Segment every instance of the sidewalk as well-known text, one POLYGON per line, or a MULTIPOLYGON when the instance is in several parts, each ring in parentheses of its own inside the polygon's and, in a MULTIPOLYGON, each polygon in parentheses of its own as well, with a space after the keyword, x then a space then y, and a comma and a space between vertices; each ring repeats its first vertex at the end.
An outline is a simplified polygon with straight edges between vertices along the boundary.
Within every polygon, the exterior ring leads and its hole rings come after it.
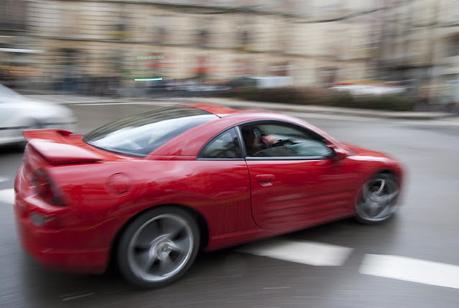
POLYGON ((231 107, 240 108, 255 108, 266 109, 284 112, 298 112, 316 114, 352 116, 371 118, 402 119, 403 120, 432 120, 458 117, 458 115, 444 112, 415 112, 387 111, 347 108, 318 106, 314 105, 301 105, 285 104, 248 101, 216 97, 173 97, 151 98, 144 97, 128 98, 93 97, 73 95, 29 95, 29 98, 63 104, 85 104, 118 103, 128 103, 128 102, 145 104, 150 103, 156 103, 187 102, 194 103, 198 102, 219 104, 231 107))

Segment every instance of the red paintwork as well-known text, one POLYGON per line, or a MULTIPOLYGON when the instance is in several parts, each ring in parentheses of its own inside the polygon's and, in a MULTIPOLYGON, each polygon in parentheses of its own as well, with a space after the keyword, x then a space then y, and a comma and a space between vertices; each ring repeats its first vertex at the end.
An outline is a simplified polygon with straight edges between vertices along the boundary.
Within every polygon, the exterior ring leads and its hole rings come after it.
POLYGON ((206 225, 207 239, 205 249, 212 250, 295 230, 353 215, 355 202, 360 188, 366 179, 381 170, 390 170, 401 178, 402 170, 397 162, 383 154, 343 144, 313 126, 292 117, 266 112, 236 112, 227 108, 208 107, 201 105, 195 106, 224 116, 189 130, 160 147, 145 158, 137 158, 114 154, 90 146, 83 142, 81 136, 62 131, 49 130, 28 132, 26 136, 30 140, 25 152, 24 164, 20 167, 15 181, 16 199, 15 210, 22 242, 28 252, 41 262, 51 266, 86 272, 101 272, 106 268, 112 248, 120 231, 134 217, 143 211, 156 206, 175 205, 187 208, 199 215, 206 225), (342 160, 246 161, 196 160, 199 152, 212 138, 227 128, 255 120, 280 120, 303 126, 325 137, 328 143, 348 155, 342 160), (31 172, 38 169, 44 169, 57 187, 65 206, 47 204, 32 192, 30 180, 31 172), (39 213, 47 220, 41 227, 31 223, 31 213, 39 213))
POLYGON ((58 143, 46 140, 37 139, 33 139, 29 141, 31 147, 40 153, 49 163, 53 165, 73 164, 80 163, 78 164, 95 162, 103 160, 101 156, 95 153, 72 144, 58 143))

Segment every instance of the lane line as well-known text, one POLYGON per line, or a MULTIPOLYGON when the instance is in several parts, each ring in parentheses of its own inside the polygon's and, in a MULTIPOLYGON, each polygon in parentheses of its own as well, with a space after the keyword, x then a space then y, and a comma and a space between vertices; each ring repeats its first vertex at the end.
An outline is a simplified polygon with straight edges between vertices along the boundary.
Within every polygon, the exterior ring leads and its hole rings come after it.
POLYGON ((361 265, 359 272, 363 274, 413 282, 425 284, 459 289, 459 266, 443 263, 428 261, 405 257, 390 255, 386 255, 366 254, 361 265))
POLYGON ((5 182, 9 180, 9 178, 1 176, 0 177, 0 183, 5 182))
POLYGON ((373 122, 376 120, 381 120, 378 118, 367 118, 355 116, 343 115, 322 114, 318 113, 303 113, 287 112, 283 112, 281 113, 286 114, 294 116, 305 120, 314 119, 336 120, 343 121, 348 121, 369 122, 373 122))
POLYGON ((62 297, 62 301, 65 302, 65 301, 69 301, 82 298, 91 296, 95 294, 94 292, 87 292, 89 293, 78 294, 78 295, 62 297))
POLYGON ((13 204, 15 199, 15 196, 14 189, 4 189, 0 190, 0 202, 11 204, 13 204))
POLYGON ((287 261, 315 266, 340 266, 344 264, 352 252, 352 248, 314 242, 298 241, 279 239, 274 239, 259 243, 247 245, 237 250, 240 252, 287 261))

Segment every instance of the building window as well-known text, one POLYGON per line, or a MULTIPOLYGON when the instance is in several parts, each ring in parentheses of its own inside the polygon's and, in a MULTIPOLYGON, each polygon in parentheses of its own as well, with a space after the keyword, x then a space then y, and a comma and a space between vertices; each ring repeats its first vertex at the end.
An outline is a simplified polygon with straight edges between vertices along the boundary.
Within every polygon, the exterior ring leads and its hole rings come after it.
POLYGON ((0 31, 22 31, 26 30, 26 19, 27 5, 26 1, 22 0, 0 0, 0 31))
POLYGON ((204 29, 202 29, 198 31, 197 39, 197 43, 198 47, 205 48, 203 47, 208 47, 209 43, 209 39, 210 35, 208 30, 204 29))
POLYGON ((126 12, 126 8, 124 4, 119 7, 117 12, 113 12, 113 22, 111 26, 111 39, 117 41, 124 41, 128 39, 130 34, 129 32, 131 29, 130 25, 131 19, 130 15, 126 12))
POLYGON ((174 21, 171 16, 165 15, 158 15, 153 17, 152 38, 152 42, 155 44, 167 44, 168 42, 171 29, 167 28, 174 24, 174 21))
POLYGON ((452 57, 454 56, 458 56, 459 54, 459 35, 455 35, 449 39, 448 46, 448 56, 452 57))
POLYGON ((81 33, 81 20, 80 11, 76 10, 72 5, 66 5, 60 9, 60 16, 59 14, 60 21, 59 30, 62 36, 66 37, 71 38, 79 37, 81 33))
POLYGON ((251 38, 250 35, 249 31, 246 29, 239 31, 239 35, 238 40, 240 48, 244 49, 244 50, 249 48, 251 38))
POLYGON ((166 28, 162 26, 160 26, 156 28, 154 32, 153 42, 157 44, 163 44, 167 43, 167 38, 168 32, 166 28))

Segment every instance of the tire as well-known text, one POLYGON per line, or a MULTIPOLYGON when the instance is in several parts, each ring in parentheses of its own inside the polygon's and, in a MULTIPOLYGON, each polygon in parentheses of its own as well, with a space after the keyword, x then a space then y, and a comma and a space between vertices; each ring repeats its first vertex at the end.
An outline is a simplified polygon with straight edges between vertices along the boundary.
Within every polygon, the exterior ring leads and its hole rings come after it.
POLYGON ((356 214, 355 218, 359 222, 365 224, 376 224, 384 222, 393 217, 397 209, 397 204, 400 188, 397 177, 393 174, 384 172, 376 175, 364 183, 358 197, 355 210, 356 214))
POLYGON ((146 288, 153 288, 165 286, 175 281, 185 274, 193 263, 199 250, 200 242, 200 233, 197 223, 191 214, 185 210, 175 207, 162 207, 147 211, 131 222, 121 236, 117 250, 117 260, 120 271, 127 281, 138 286, 146 288))

